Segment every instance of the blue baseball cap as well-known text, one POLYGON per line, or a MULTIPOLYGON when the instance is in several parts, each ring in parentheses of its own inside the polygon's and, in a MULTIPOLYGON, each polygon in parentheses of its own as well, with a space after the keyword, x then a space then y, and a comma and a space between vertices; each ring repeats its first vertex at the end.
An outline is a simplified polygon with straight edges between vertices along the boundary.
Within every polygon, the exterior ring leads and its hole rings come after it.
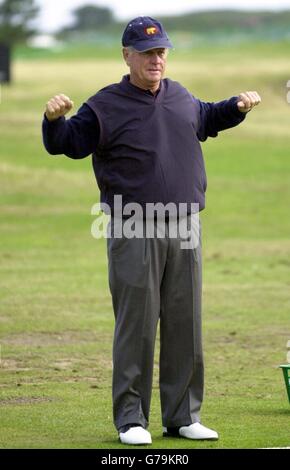
POLYGON ((132 47, 139 52, 143 52, 151 49, 158 48, 174 48, 168 37, 166 32, 163 27, 161 23, 154 19, 150 17, 137 17, 129 22, 124 31, 122 39, 122 45, 125 47, 132 47))

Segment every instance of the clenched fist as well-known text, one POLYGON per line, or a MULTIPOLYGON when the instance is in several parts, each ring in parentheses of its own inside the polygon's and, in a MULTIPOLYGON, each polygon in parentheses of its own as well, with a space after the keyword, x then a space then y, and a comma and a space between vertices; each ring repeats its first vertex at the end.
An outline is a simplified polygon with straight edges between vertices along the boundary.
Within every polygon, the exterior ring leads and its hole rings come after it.
POLYGON ((259 95, 256 91, 249 91, 242 93, 239 95, 237 104, 239 111, 246 113, 251 110, 254 106, 258 105, 261 101, 261 97, 259 95))
POLYGON ((70 99, 70 98, 63 94, 60 94, 55 96, 48 101, 46 105, 45 114, 48 120, 51 121, 58 119, 58 118, 63 116, 69 112, 73 107, 74 103, 70 99))

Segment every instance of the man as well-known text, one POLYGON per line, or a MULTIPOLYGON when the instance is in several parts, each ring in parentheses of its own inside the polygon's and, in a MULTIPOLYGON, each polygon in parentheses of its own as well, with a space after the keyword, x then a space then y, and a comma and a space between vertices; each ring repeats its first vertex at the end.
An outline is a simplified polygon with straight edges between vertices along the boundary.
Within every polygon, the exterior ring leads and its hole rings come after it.
MULTIPOLYGON (((256 92, 247 92, 219 103, 205 103, 195 98, 178 83, 163 78, 168 50, 173 47, 161 23, 149 17, 139 17, 128 23, 122 38, 123 56, 131 72, 119 82, 104 88, 82 105, 77 114, 67 121, 64 116, 74 105, 66 95, 57 95, 47 102, 43 124, 43 136, 46 149, 50 154, 64 154, 72 158, 84 158, 93 152, 93 165, 101 196, 101 202, 112 210, 112 229, 126 224, 125 212, 114 215, 114 196, 122 196, 123 208, 137 202, 144 210, 150 204, 173 205, 178 208, 177 221, 185 220, 192 225, 192 214, 201 211, 205 204, 206 177, 200 142, 217 135, 219 131, 238 125, 249 111, 262 100, 256 92)), ((160 318, 160 393, 164 436, 183 436, 189 439, 218 439, 218 433, 200 424, 200 412, 203 396, 203 362, 201 336, 201 254, 200 231, 197 244, 186 249, 181 248, 182 236, 170 237, 170 216, 165 218, 162 238, 155 235, 159 229, 155 216, 150 218, 155 236, 125 237, 108 238, 109 281, 115 317, 115 327, 113 353, 113 408, 114 420, 121 442, 125 444, 151 444, 151 436, 148 429, 155 337, 158 322, 160 318)), ((146 222, 146 215, 142 220, 142 224, 146 222)))

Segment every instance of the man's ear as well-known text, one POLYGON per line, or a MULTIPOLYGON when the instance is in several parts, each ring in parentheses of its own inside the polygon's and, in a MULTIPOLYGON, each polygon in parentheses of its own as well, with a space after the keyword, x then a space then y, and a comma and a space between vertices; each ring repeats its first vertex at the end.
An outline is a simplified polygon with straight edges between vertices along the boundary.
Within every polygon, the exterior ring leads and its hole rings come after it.
POLYGON ((127 65, 130 66, 130 60, 129 58, 130 54, 127 48, 123 48, 122 53, 123 53, 123 57, 127 65))

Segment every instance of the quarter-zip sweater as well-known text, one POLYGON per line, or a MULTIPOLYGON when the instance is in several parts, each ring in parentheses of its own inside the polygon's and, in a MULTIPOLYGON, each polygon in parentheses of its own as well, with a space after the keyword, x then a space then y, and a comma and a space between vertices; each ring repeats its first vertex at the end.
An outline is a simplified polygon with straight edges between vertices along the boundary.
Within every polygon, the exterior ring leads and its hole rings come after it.
POLYGON ((216 137, 219 131, 238 125, 246 116, 238 110, 236 97, 217 103, 206 103, 195 98, 180 84, 169 79, 162 79, 159 89, 155 95, 149 91, 133 86, 128 75, 123 77, 121 82, 104 88, 90 98, 71 119, 62 118, 49 122, 45 117, 43 123, 43 139, 47 151, 52 154, 64 154, 72 158, 83 158, 93 152, 93 166, 96 178, 101 194, 101 202, 105 202, 113 209, 114 195, 122 195, 123 205, 133 202, 145 207, 145 203, 186 203, 190 213, 191 203, 198 203, 201 211, 205 206, 206 176, 203 156, 200 143, 210 137, 216 137))

